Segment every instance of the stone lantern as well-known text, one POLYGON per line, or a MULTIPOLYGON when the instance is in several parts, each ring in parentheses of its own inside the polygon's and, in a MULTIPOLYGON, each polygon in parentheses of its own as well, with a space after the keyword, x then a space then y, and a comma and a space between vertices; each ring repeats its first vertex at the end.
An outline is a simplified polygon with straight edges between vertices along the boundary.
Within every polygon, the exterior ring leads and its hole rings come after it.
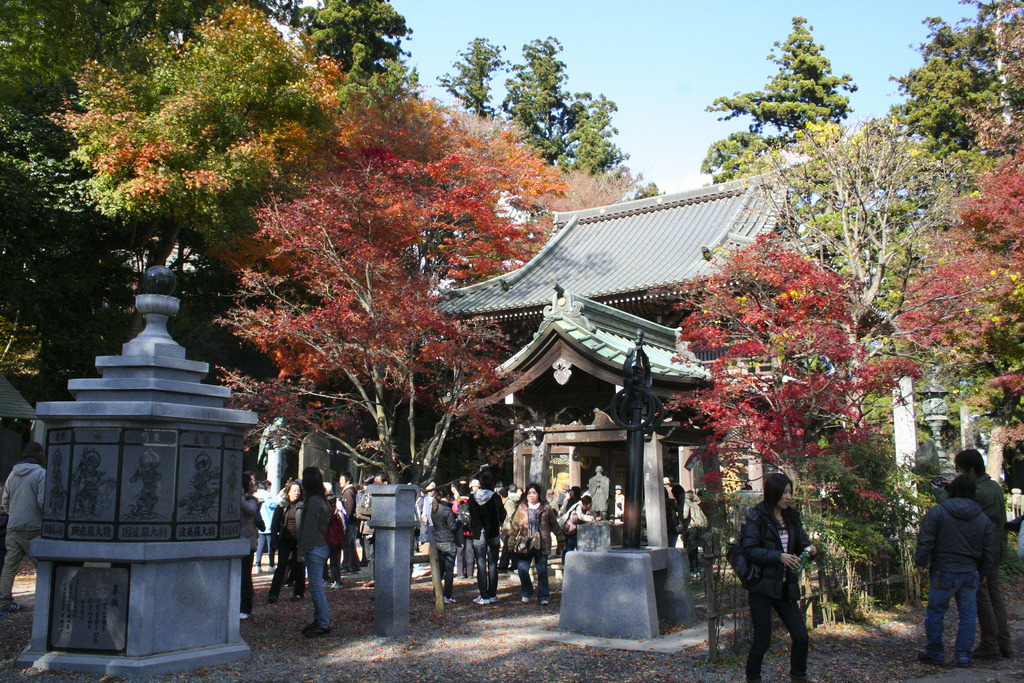
POLYGON ((955 469, 949 457, 942 448, 941 441, 941 429, 948 421, 949 407, 944 398, 950 393, 933 379, 918 393, 922 400, 922 407, 923 419, 931 431, 940 474, 947 476, 955 474, 955 469))
POLYGON ((249 647, 238 635, 242 558, 249 554, 249 540, 239 538, 243 436, 257 421, 254 413, 224 408, 230 389, 200 383, 210 367, 205 363, 186 359, 186 351, 168 334, 166 323, 178 311, 174 273, 162 266, 148 270, 135 306, 147 318, 144 332, 123 346, 121 355, 95 358, 101 379, 72 379, 67 386, 75 401, 39 403, 36 412, 46 426, 47 471, 42 531, 30 548, 38 563, 34 615, 30 643, 18 660, 18 665, 117 675, 149 675, 220 664, 249 656, 249 647))

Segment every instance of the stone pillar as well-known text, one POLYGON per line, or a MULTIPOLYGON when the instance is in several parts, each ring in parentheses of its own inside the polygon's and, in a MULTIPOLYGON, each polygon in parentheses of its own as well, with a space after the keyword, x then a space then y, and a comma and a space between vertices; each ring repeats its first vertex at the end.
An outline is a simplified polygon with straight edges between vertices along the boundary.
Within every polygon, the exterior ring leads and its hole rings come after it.
POLYGON ((914 467, 918 443, 916 413, 914 399, 914 379, 910 377, 900 378, 898 385, 893 391, 893 415, 896 461, 897 465, 909 469, 914 467))
POLYGON ((664 487, 663 482, 664 478, 661 439, 655 432, 644 445, 644 493, 645 503, 644 507, 647 525, 648 548, 662 548, 667 547, 668 537, 664 487))
POLYGON ((368 487, 373 502, 372 515, 369 524, 375 531, 374 553, 374 632, 378 635, 388 637, 401 637, 410 634, 410 591, 413 529, 417 526, 415 506, 418 487, 413 485, 373 485, 368 487))
POLYGON ((755 453, 747 457, 748 469, 748 479, 753 491, 764 491, 764 477, 763 462, 760 456, 755 453))
POLYGON ((243 435, 258 422, 254 413, 224 408, 230 389, 199 383, 208 371, 208 364, 186 359, 186 351, 166 333, 167 318, 177 312, 179 300, 171 295, 175 276, 162 266, 147 272, 136 306, 146 317, 146 330, 123 346, 121 355, 96 358, 101 378, 71 379, 67 386, 75 401, 38 403, 37 414, 47 427, 46 443, 48 462, 42 531, 29 550, 38 563, 31 643, 17 660, 18 666, 79 671, 118 676, 144 676, 211 666, 249 657, 249 647, 238 635, 242 558, 249 554, 249 540, 240 538, 243 435))
POLYGON ((285 451, 279 448, 271 448, 266 451, 267 457, 266 472, 267 470, 267 480, 271 482, 270 494, 275 496, 279 493, 282 485, 286 478, 285 471, 286 462, 285 451))
POLYGON ((313 434, 303 439, 299 451, 299 460, 298 469, 299 477, 306 467, 318 467, 324 474, 325 483, 336 483, 337 477, 331 468, 330 458, 327 452, 327 439, 321 435, 313 434))
POLYGON ((532 459, 530 463, 529 482, 536 482, 545 490, 550 487, 550 445, 547 441, 544 434, 542 432, 540 442, 534 446, 532 459))
POLYGON ((974 448, 974 430, 970 418, 970 406, 963 404, 960 407, 961 446, 961 450, 970 448, 974 448))

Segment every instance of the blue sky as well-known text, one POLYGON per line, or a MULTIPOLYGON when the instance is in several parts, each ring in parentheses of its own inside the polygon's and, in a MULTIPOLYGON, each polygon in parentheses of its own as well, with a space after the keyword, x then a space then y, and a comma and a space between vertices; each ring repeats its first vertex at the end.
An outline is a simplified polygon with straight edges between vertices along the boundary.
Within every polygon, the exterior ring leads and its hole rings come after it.
MULTIPOLYGON (((414 35, 402 42, 430 97, 453 101, 436 83, 473 39, 480 36, 506 48, 506 60, 521 62, 521 47, 533 39, 553 36, 562 42, 571 92, 602 93, 618 105, 616 143, 631 157, 627 164, 668 193, 698 187, 710 180, 698 173, 709 144, 747 126, 745 118, 721 123, 704 110, 718 96, 761 89, 778 68, 766 60, 774 41, 784 41, 792 29, 792 16, 808 18, 816 43, 822 44, 836 74, 850 73, 859 90, 850 97, 855 117, 884 115, 899 98, 890 76, 904 74, 922 63, 915 47, 926 39, 925 16, 939 16, 951 23, 973 14, 972 8, 956 0, 758 1, 749 0, 612 2, 607 0, 477 0, 391 0, 394 7, 404 15, 414 35)), ((495 83, 502 98, 504 74, 495 83)))

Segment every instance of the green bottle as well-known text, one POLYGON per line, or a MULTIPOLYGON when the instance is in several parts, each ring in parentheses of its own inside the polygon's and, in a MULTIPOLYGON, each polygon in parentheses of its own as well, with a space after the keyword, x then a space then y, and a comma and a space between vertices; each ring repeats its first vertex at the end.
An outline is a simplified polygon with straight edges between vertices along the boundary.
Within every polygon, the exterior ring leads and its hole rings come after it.
POLYGON ((797 574, 802 573, 811 560, 811 556, 808 550, 805 550, 799 557, 799 566, 797 570, 796 569, 797 574))

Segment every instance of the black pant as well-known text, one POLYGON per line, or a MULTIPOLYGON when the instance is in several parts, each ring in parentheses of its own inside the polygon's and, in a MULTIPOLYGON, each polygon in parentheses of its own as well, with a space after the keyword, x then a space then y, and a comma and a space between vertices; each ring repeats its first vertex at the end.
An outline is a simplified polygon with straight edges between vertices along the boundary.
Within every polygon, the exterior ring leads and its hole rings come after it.
POLYGON ((456 559, 456 547, 454 543, 437 543, 436 548, 438 567, 443 579, 443 594, 445 598, 451 598, 452 596, 456 559))
POLYGON ((507 571, 511 568, 511 564, 513 561, 513 556, 510 544, 510 538, 508 533, 501 533, 500 538, 502 547, 498 563, 498 567, 499 571, 507 571))
POLYGON ((806 672, 809 643, 808 633, 804 621, 804 617, 795 600, 775 600, 769 597, 750 592, 748 597, 753 630, 752 642, 746 664, 746 680, 760 680, 762 661, 770 646, 772 634, 771 619, 772 608, 776 611, 790 634, 792 642, 790 675, 795 676, 805 676, 806 672))
POLYGON ((272 600, 277 599, 286 575, 289 571, 294 583, 294 596, 303 597, 305 587, 304 568, 299 562, 297 550, 297 542, 289 536, 280 535, 278 560, 269 591, 268 598, 272 600))
POLYGON ((343 542, 342 549, 343 555, 341 564, 342 570, 353 572, 358 572, 360 568, 357 553, 357 549, 358 529, 354 524, 350 524, 346 531, 345 538, 343 542))
POLYGON ((252 577, 252 572, 254 561, 254 552, 250 552, 247 557, 242 558, 241 587, 240 613, 249 614, 252 612, 254 592, 252 577))
POLYGON ((472 537, 464 536, 461 545, 457 544, 456 559, 456 574, 468 579, 473 576, 476 562, 472 537))

